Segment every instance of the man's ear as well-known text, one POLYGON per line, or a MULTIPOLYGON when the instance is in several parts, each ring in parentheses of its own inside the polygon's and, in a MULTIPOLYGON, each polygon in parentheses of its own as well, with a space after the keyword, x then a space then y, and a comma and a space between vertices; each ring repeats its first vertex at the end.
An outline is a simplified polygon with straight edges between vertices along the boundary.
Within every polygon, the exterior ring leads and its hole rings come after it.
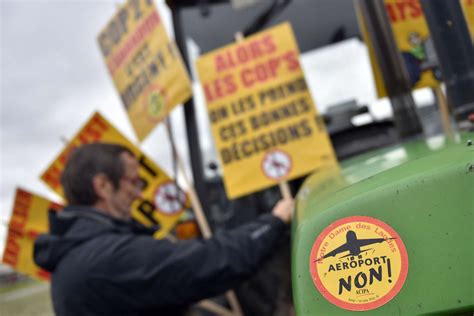
POLYGON ((92 180, 93 187, 95 192, 99 198, 104 199, 109 196, 109 194, 113 192, 113 187, 111 182, 105 174, 101 173, 95 175, 92 180))

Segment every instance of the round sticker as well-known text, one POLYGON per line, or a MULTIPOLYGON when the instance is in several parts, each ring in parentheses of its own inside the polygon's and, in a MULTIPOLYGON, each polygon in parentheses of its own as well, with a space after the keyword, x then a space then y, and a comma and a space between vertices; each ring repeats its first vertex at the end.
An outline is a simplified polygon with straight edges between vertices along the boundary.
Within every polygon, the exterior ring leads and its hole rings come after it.
POLYGON ((185 208, 186 196, 184 192, 173 182, 168 182, 163 184, 158 187, 155 196, 155 200, 154 200, 156 208, 161 212, 168 215, 173 215, 181 211, 185 208))
POLYGON ((269 178, 273 180, 280 180, 286 178, 291 170, 292 164, 290 156, 285 152, 278 149, 274 149, 274 150, 267 152, 263 158, 262 165, 263 173, 269 178))
POLYGON ((315 286, 326 299, 341 308, 354 311, 364 311, 377 308, 389 302, 401 289, 405 281, 408 270, 408 258, 405 246, 399 235, 389 226, 383 222, 372 217, 354 216, 338 220, 325 228, 315 241, 311 250, 310 259, 310 272, 315 286))
POLYGON ((158 122, 162 120, 165 116, 167 114, 166 99, 163 89, 156 85, 151 85, 145 92, 144 98, 144 102, 143 104, 147 114, 147 117, 152 121, 158 122))

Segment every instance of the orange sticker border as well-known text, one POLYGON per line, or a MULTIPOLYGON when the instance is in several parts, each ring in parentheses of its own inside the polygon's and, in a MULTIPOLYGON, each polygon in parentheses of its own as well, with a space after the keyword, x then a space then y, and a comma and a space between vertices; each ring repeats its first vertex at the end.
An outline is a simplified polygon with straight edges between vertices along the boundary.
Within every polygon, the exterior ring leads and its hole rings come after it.
POLYGON ((409 263, 406 248, 399 234, 387 224, 375 218, 366 216, 351 216, 337 220, 326 227, 318 236, 312 246, 309 259, 310 273, 314 284, 317 289, 328 301, 337 306, 344 309, 354 311, 366 311, 374 309, 384 305, 394 298, 398 294, 405 282, 408 272, 409 263), (353 222, 364 222, 380 226, 393 237, 397 237, 395 241, 400 252, 401 260, 401 271, 394 287, 386 295, 375 301, 363 304, 355 304, 342 301, 334 296, 328 291, 326 289, 322 283, 317 272, 315 261, 317 260, 318 251, 322 243, 329 233, 336 227, 353 222))

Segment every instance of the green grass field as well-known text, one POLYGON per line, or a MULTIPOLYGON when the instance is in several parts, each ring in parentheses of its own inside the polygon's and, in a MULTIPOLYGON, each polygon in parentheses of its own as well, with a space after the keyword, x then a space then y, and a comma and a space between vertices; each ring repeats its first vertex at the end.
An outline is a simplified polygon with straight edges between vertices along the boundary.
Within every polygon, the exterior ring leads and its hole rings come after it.
POLYGON ((45 316, 54 315, 52 309, 49 291, 49 284, 33 281, 25 281, 0 289, 0 315, 5 316, 18 316, 16 315, 27 316, 32 315, 45 316))

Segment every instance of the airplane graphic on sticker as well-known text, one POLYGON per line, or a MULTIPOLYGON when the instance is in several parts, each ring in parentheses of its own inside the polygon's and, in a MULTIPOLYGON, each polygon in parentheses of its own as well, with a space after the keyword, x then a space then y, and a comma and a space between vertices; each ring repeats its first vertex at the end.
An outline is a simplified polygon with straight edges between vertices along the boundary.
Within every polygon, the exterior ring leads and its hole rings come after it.
POLYGON ((408 258, 405 246, 401 238, 389 225, 372 217, 360 216, 353 216, 337 220, 326 228, 316 239, 312 247, 310 257, 310 272, 315 286, 324 297, 335 305, 341 308, 354 311, 365 311, 377 308, 387 303, 398 294, 406 279, 408 271, 408 258))

